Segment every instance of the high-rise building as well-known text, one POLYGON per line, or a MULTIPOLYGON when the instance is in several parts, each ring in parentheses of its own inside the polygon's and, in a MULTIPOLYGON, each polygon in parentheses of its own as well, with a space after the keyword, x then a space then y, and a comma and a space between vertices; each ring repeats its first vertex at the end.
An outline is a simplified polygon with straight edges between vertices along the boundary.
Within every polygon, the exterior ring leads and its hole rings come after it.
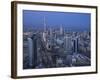
POLYGON ((31 38, 32 38, 33 46, 32 52, 33 52, 32 56, 32 60, 33 62, 32 61, 33 67, 34 69, 37 65, 37 47, 38 41, 37 43, 37 38, 36 34, 33 34, 31 38))
POLYGON ((43 41, 46 42, 46 32, 43 32, 42 35, 43 41))
POLYGON ((60 35, 63 35, 63 28, 61 24, 60 29, 60 35))
POLYGON ((43 37, 43 41, 46 42, 46 37, 47 35, 46 30, 46 26, 45 17, 44 15, 43 25, 44 23, 44 28, 42 36, 43 37))
POLYGON ((32 58, 33 52, 33 42, 31 38, 26 39, 28 40, 28 45, 29 57, 29 66, 32 67, 33 65, 33 56, 32 58))
POLYGON ((73 44, 73 52, 76 53, 78 52, 78 37, 76 37, 75 39, 74 37, 73 44))
POLYGON ((70 53, 72 50, 72 40, 70 36, 66 35, 64 41, 64 47, 66 52, 70 53))

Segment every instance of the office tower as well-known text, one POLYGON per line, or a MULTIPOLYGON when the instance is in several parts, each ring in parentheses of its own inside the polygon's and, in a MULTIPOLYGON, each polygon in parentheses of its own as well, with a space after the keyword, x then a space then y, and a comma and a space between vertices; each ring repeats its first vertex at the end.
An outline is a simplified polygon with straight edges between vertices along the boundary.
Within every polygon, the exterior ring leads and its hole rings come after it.
POLYGON ((72 40, 70 36, 66 35, 64 41, 64 47, 66 52, 71 52, 72 50, 72 40))
POLYGON ((32 38, 32 40, 33 44, 32 42, 33 47, 32 52, 33 52, 32 57, 32 61, 33 67, 34 69, 37 65, 37 42, 38 44, 37 39, 37 35, 35 34, 33 34, 31 38, 32 38))
POLYGON ((60 35, 63 35, 63 28, 61 24, 60 27, 60 35))
POLYGON ((46 27, 45 16, 44 18, 44 23, 43 21, 44 25, 44 30, 42 35, 44 43, 45 41, 46 43, 46 35, 47 37, 46 31, 46 27))
POLYGON ((33 50, 32 52, 33 48, 33 42, 31 38, 28 38, 28 44, 29 56, 29 66, 32 67, 33 65, 33 59, 32 54, 33 56, 33 50))
POLYGON ((43 32, 42 37, 43 37, 43 41, 46 42, 46 32, 43 32))
POLYGON ((74 51, 73 49, 74 53, 77 53, 78 51, 78 37, 74 39, 73 41, 73 45, 74 51))

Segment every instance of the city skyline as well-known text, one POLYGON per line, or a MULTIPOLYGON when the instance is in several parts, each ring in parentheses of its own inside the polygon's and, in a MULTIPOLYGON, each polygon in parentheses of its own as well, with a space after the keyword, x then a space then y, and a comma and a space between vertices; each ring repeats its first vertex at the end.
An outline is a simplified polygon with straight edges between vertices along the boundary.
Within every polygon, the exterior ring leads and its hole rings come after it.
POLYGON ((38 69, 44 68, 63 67, 68 67, 87 66, 91 66, 91 47, 90 43, 91 39, 90 24, 90 14, 86 13, 82 13, 60 12, 56 12, 38 11, 29 11, 25 10, 23 16, 23 54, 23 69, 25 69, 40 68, 38 69), (68 26, 69 25, 71 26, 68 26))
POLYGON ((91 28, 90 21, 91 15, 88 13, 79 13, 65 12, 57 12, 43 11, 37 11, 27 10, 23 10, 23 26, 25 27, 23 27, 25 31, 29 29, 30 28, 34 29, 38 29, 41 28, 41 30, 44 26, 44 16, 45 18, 46 27, 51 28, 49 27, 54 28, 59 28, 60 26, 61 25, 62 25, 64 29, 68 29, 74 31, 90 31, 90 26, 91 28))

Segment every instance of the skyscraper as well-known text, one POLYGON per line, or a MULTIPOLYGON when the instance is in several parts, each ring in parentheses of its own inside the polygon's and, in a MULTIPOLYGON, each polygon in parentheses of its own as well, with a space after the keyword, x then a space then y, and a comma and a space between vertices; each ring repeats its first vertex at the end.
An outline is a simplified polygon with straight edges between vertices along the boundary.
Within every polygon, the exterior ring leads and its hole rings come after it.
POLYGON ((60 35, 63 35, 63 28, 61 24, 60 27, 60 35))
POLYGON ((43 32, 42 35, 43 41, 46 42, 46 32, 43 32))
POLYGON ((71 37, 66 34, 64 41, 64 47, 66 52, 70 53, 72 50, 72 41, 71 37))
POLYGON ((33 34, 32 36, 33 48, 32 53, 33 51, 32 58, 33 63, 32 61, 33 67, 34 69, 37 65, 37 45, 38 41, 37 43, 37 38, 36 34, 33 34))
POLYGON ((29 66, 32 67, 33 65, 33 56, 32 58, 33 52, 33 42, 31 38, 28 38, 28 45, 29 57, 29 66))
POLYGON ((43 41, 46 42, 46 35, 47 37, 46 31, 46 27, 45 16, 44 17, 43 23, 44 27, 43 33, 42 36, 43 34, 42 38, 43 36, 43 41))
POLYGON ((78 37, 76 37, 75 39, 74 37, 73 44, 73 49, 74 53, 77 53, 78 51, 78 37))

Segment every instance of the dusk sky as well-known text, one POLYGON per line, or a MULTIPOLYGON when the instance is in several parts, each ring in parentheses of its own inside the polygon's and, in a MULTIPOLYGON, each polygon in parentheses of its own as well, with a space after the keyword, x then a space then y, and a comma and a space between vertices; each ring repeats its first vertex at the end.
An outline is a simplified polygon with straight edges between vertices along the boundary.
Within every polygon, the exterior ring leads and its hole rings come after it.
POLYGON ((54 12, 40 11, 27 10, 23 10, 23 23, 24 29, 33 28, 43 28, 44 24, 44 18, 45 16, 45 21, 47 26, 52 27, 60 27, 61 24, 64 28, 72 30, 76 30, 81 31, 83 30, 90 31, 91 23, 90 25, 91 15, 88 13, 80 13, 66 12, 54 12))

